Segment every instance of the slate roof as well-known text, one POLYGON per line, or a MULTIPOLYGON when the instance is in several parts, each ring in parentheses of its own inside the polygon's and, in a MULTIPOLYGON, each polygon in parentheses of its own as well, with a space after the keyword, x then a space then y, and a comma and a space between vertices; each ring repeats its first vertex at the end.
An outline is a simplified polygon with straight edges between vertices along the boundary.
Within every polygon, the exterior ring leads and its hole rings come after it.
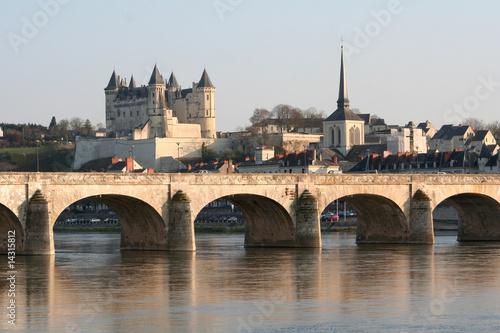
POLYGON ((350 109, 346 109, 342 107, 343 108, 339 108, 323 121, 327 122, 325 121, 353 120, 360 121, 365 121, 357 115, 352 111, 350 109))
POLYGON ((105 90, 114 89, 118 88, 118 83, 115 71, 114 69, 113 72, 108 84, 105 90))
POLYGON ((202 74, 202 75, 202 76, 198 84, 198 87, 210 87, 214 88, 214 87, 210 79, 206 70, 205 68, 202 74))
POLYGON ((156 63, 151 76, 151 77, 148 84, 164 84, 164 80, 158 69, 156 63))
POLYGON ((179 87, 179 85, 173 72, 172 70, 172 72, 168 82, 168 86, 173 87, 179 87))

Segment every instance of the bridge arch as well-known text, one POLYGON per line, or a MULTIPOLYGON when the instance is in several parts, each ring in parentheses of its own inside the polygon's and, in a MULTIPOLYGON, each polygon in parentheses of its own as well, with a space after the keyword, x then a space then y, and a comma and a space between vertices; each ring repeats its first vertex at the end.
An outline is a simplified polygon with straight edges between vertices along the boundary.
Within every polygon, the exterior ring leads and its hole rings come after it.
POLYGON ((12 231, 14 232, 15 242, 15 248, 16 252, 24 250, 25 240, 25 236, 24 229, 21 223, 16 215, 8 208, 0 203, 0 254, 7 254, 8 250, 8 236, 12 235, 12 231))
POLYGON ((65 204, 66 206, 61 209, 59 208, 53 220, 53 224, 64 208, 82 199, 90 199, 98 201, 108 206, 114 212, 121 222, 121 242, 120 246, 122 250, 161 250, 166 249, 167 243, 167 227, 162 217, 155 208, 148 203, 132 196, 120 194, 96 194, 88 196, 72 198, 71 202, 65 204))
POLYGON ((409 228, 409 222, 400 206, 395 202, 389 198, 381 195, 361 193, 351 194, 334 198, 332 202, 338 199, 344 200, 353 208, 357 215, 358 221, 356 240, 357 244, 368 243, 404 243, 408 241, 410 231, 409 228))
MULTIPOLYGON (((265 246, 270 247, 274 246, 279 247, 291 247, 295 246, 295 237, 296 235, 294 222, 290 214, 281 204, 274 200, 265 196, 254 194, 245 193, 225 195, 215 199, 224 199, 232 203, 242 212, 245 217, 246 222, 245 237, 245 246, 250 247, 254 247, 265 246)), ((195 217, 201 212, 200 208, 193 212, 195 217)))
MULTIPOLYGON (((442 200, 446 200, 452 204, 457 211, 459 216, 458 227, 458 241, 481 241, 496 240, 500 239, 500 202, 496 199, 486 194, 469 192, 465 192, 452 195, 442 200)), ((435 207, 441 202, 436 202, 435 207)))

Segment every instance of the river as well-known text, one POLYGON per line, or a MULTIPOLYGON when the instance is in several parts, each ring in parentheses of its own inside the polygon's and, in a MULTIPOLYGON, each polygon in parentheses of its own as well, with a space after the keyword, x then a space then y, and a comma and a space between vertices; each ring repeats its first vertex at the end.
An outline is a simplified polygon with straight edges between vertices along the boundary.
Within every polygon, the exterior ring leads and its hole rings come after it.
MULTIPOLYGON (((354 233, 323 233, 323 249, 252 249, 243 247, 244 234, 197 234, 197 253, 119 251, 120 234, 78 233, 55 233, 56 256, 16 257, 16 279, 15 284, 16 326, 7 323, 8 283, 2 278, 0 298, 5 314, 0 325, 2 329, 39 332, 337 332, 500 332, 500 243, 456 243, 456 235, 437 235, 435 245, 356 245, 354 233)), ((1 256, 5 262, 5 275, 7 270, 7 256, 1 256)))

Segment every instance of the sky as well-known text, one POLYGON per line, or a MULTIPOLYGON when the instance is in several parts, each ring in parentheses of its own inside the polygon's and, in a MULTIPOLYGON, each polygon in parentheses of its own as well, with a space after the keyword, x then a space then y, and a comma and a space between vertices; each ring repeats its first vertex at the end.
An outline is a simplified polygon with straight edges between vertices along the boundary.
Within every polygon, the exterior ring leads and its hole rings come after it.
POLYGON ((344 44, 347 83, 351 108, 377 115, 392 125, 403 125, 411 121, 417 123, 429 120, 437 129, 444 124, 458 124, 471 116, 488 122, 499 121, 500 93, 500 19, 500 2, 493 0, 384 0, 379 1, 303 0, 165 0, 161 1, 95 0, 32 0, 14 1, 0 0, 1 70, 0 103, 0 123, 34 123, 48 126, 53 115, 58 120, 79 117, 95 123, 105 123, 104 90, 114 69, 129 82, 132 73, 138 85, 147 84, 155 63, 166 79, 173 70, 180 85, 186 89, 199 80, 205 67, 216 89, 216 126, 218 131, 231 131, 247 126, 255 108, 271 109, 281 103, 305 109, 313 107, 328 115, 335 111, 338 94, 341 38, 344 44))

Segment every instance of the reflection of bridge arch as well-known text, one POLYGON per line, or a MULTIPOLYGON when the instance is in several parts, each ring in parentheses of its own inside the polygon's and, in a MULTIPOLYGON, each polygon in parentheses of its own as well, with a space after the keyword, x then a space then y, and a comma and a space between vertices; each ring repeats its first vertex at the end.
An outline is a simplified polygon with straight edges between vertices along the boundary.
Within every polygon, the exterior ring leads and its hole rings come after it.
POLYGON ((409 235, 409 222, 400 206, 391 199, 381 195, 377 195, 362 193, 358 193, 336 198, 332 201, 339 199, 346 201, 357 213, 358 221, 357 235, 356 238, 357 243, 374 242, 386 242, 390 243, 407 242, 409 235))
POLYGON ((95 200, 107 205, 117 216, 121 223, 121 249, 139 249, 150 250, 165 249, 167 241, 167 227, 161 215, 151 204, 130 195, 105 193, 98 192, 99 194, 88 195, 88 193, 83 194, 76 191, 73 195, 60 200, 54 204, 54 212, 51 226, 53 226, 57 218, 66 207, 82 199, 90 199, 95 200))
MULTIPOLYGON (((245 246, 294 246, 295 229, 294 222, 288 211, 279 203, 274 200, 264 196, 246 193, 247 194, 233 194, 221 197, 235 205, 244 214, 246 222, 245 241, 245 246)), ((193 211, 196 216, 201 210, 193 211)))
POLYGON ((445 199, 452 204, 457 211, 459 216, 458 231, 458 241, 476 240, 498 240, 500 236, 500 203, 495 199, 488 195, 476 193, 460 193, 451 196, 445 199))
POLYGON ((21 223, 16 215, 8 208, 0 203, 0 253, 7 253, 8 245, 8 239, 9 231, 15 231, 15 242, 16 246, 15 250, 18 251, 24 249, 24 244, 25 238, 24 229, 21 223))

